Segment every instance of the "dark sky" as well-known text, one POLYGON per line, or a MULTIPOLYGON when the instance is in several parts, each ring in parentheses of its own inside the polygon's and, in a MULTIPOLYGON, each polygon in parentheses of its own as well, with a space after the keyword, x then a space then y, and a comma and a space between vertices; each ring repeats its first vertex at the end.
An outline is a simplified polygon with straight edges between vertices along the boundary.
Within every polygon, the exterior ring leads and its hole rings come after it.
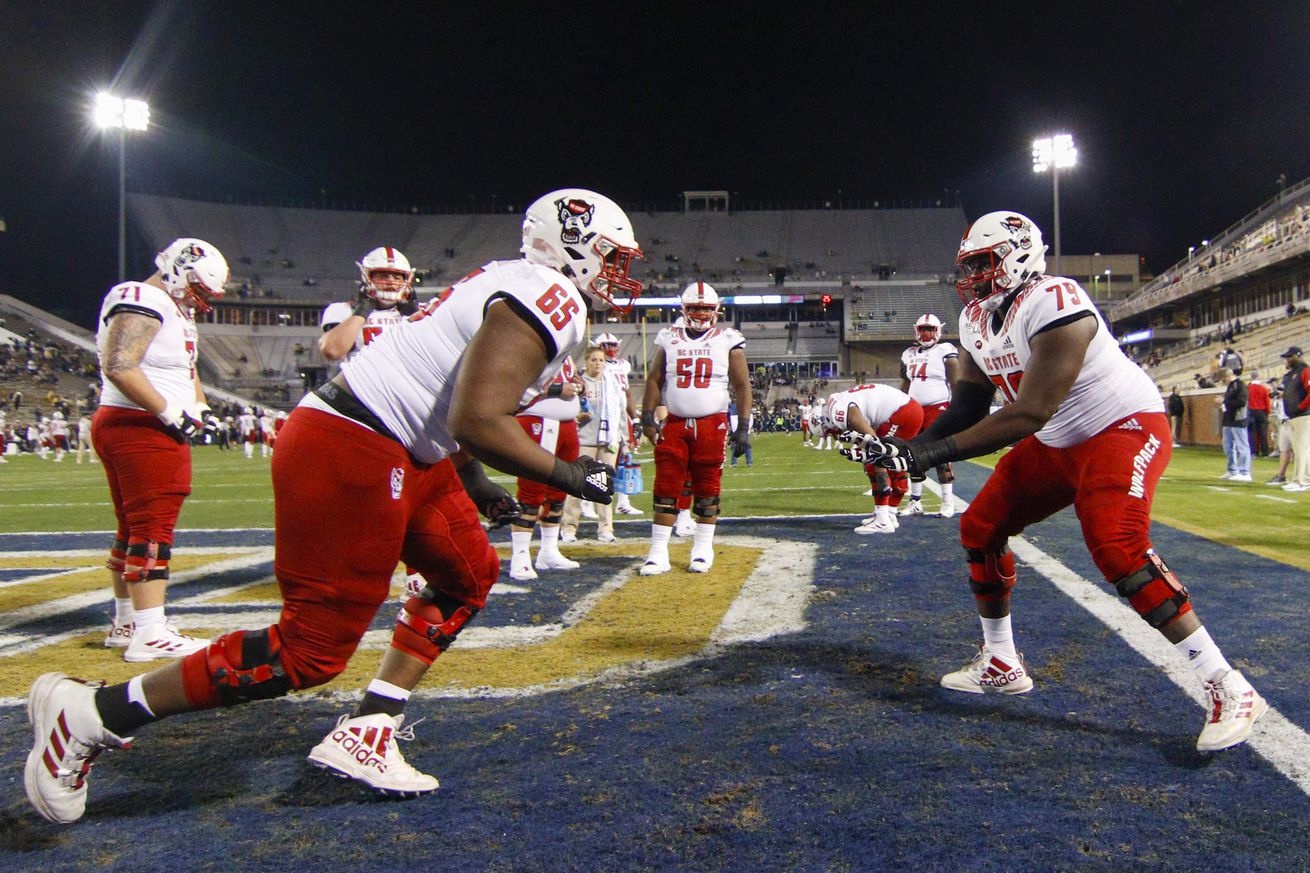
MULTIPOLYGON (((1059 128, 1075 134, 1081 164, 1060 178, 1063 252, 1143 252, 1158 271, 1274 194, 1280 172, 1293 184, 1310 175, 1310 4, 1126 3, 648 3, 643 4, 227 2, 0 2, 0 218, 0 289, 89 322, 116 273, 116 160, 114 148, 88 127, 89 96, 105 84, 151 101, 153 128, 129 143, 128 189, 218 196, 335 197, 404 203, 523 202, 564 184, 594 187, 624 204, 671 201, 685 188, 728 189, 745 200, 926 199, 957 191, 969 217, 1001 207, 1027 212, 1051 235, 1051 178, 1031 172, 1031 139, 1059 128)), ((128 274, 146 275, 150 264, 133 262, 128 274)))

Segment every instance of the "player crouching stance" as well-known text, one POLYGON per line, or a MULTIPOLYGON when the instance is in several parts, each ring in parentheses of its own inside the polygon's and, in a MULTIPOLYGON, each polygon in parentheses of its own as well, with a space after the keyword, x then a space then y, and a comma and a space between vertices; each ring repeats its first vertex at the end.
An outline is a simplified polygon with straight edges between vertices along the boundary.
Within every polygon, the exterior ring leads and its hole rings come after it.
POLYGON ((1238 670, 1233 669, 1194 612, 1188 591, 1155 552, 1149 538, 1150 510, 1156 484, 1170 459, 1172 440, 1162 401, 1150 379, 1123 354, 1087 293, 1070 278, 1046 276, 1041 233, 1031 220, 1014 212, 993 212, 979 218, 965 233, 956 259, 961 273, 957 288, 967 304, 960 317, 961 346, 966 350, 950 406, 915 440, 863 438, 864 458, 916 475, 949 461, 976 457, 1017 442, 1001 460, 961 520, 961 535, 984 638, 977 656, 961 670, 942 676, 941 686, 958 691, 1021 694, 1034 686, 1012 637, 1010 599, 1017 572, 1007 539, 1067 506, 1074 505, 1091 555, 1101 573, 1146 621, 1164 635, 1195 670, 1211 703, 1197 745, 1199 751, 1217 751, 1244 742, 1268 705, 1238 670), (999 387, 1007 405, 988 416, 989 404, 999 387))
POLYGON ((662 329, 656 339, 656 347, 643 397, 642 430, 655 447, 656 477, 653 494, 654 514, 650 550, 639 573, 652 576, 670 571, 668 544, 678 514, 677 503, 686 482, 690 481, 696 522, 689 571, 706 573, 714 563, 713 538, 720 507, 721 477, 728 438, 743 454, 748 444, 752 398, 742 333, 730 327, 718 327, 719 303, 717 292, 705 282, 693 282, 681 295, 685 324, 662 329), (729 434, 729 389, 738 403, 738 429, 729 434), (654 412, 662 404, 670 411, 661 428, 654 412))
POLYGON ((522 260, 492 262, 461 281, 408 322, 386 333, 342 366, 341 374, 301 401, 283 428, 272 464, 276 533, 275 569, 284 604, 278 624, 256 631, 235 631, 170 666, 109 688, 49 673, 35 681, 27 702, 35 739, 23 776, 27 797, 52 822, 71 822, 84 815, 89 767, 104 749, 122 748, 139 728, 169 715, 267 699, 326 683, 342 671, 390 590, 391 575, 401 560, 420 571, 428 584, 406 601, 379 671, 356 708, 309 753, 311 762, 382 792, 412 796, 434 790, 438 781, 410 767, 398 749, 406 701, 433 662, 483 606, 500 564, 476 513, 504 503, 507 496, 460 456, 464 451, 509 474, 539 479, 575 496, 606 503, 613 493, 613 469, 585 456, 566 464, 529 439, 513 416, 525 392, 542 393, 584 334, 588 296, 602 309, 615 296, 636 298, 642 286, 626 274, 639 252, 627 215, 609 199, 583 189, 566 189, 539 198, 524 216, 522 260))

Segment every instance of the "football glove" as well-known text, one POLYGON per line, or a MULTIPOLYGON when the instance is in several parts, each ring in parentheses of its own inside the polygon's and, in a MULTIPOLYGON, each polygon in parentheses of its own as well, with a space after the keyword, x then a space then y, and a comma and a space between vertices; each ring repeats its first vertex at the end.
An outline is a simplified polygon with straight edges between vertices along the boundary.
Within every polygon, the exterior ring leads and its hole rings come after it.
POLYGON ((887 437, 880 440, 876 437, 866 437, 865 448, 866 456, 872 451, 875 455, 865 463, 871 463, 893 472, 907 473, 911 475, 921 475, 942 464, 954 459, 955 447, 953 439, 949 438, 928 442, 908 442, 897 437, 887 437), (868 439, 875 440, 878 444, 877 448, 870 449, 868 439))
MULTIPOLYGON (((652 445, 658 444, 662 439, 662 426, 657 420, 654 412, 649 410, 642 413, 642 431, 652 445)), ((632 443, 635 447, 636 442, 632 443)))
POLYGON ((746 454, 750 446, 750 433, 748 427, 740 427, 732 433, 732 455, 734 459, 738 458, 746 454))
POLYGON ((368 292, 367 288, 361 283, 357 298, 352 307, 352 315, 358 316, 365 319, 376 307, 376 302, 368 292))
POLYGON ((463 485, 470 498, 483 516, 489 520, 491 529, 496 529, 508 524, 520 515, 521 509, 516 500, 501 486, 493 482, 487 477, 481 464, 475 460, 470 461, 457 469, 463 485))
POLYGON ((610 465, 602 463, 589 456, 583 455, 574 461, 565 463, 557 458, 552 472, 547 483, 571 495, 606 505, 611 503, 613 498, 615 469, 610 465))
POLYGON ((194 417, 180 406, 170 404, 162 411, 156 415, 169 431, 171 436, 180 443, 185 443, 197 435, 203 427, 203 422, 194 417))
POLYGON ((395 306, 396 311, 403 316, 408 317, 416 314, 418 310, 417 295, 411 291, 395 306))

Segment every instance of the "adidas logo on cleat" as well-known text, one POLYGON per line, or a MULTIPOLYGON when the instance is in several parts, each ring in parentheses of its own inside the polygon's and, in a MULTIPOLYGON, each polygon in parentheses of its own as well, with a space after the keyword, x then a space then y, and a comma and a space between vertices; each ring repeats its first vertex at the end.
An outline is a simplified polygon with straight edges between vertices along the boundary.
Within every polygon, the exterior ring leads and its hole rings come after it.
POLYGON ((978 680, 981 685, 999 688, 1017 682, 1025 676, 1025 670, 1021 664, 1011 665, 994 655, 978 680))
POLYGON ((392 729, 371 727, 361 734, 359 728, 339 729, 332 735, 332 740, 345 750, 356 763, 375 769, 380 773, 385 773, 387 768, 384 758, 392 729))

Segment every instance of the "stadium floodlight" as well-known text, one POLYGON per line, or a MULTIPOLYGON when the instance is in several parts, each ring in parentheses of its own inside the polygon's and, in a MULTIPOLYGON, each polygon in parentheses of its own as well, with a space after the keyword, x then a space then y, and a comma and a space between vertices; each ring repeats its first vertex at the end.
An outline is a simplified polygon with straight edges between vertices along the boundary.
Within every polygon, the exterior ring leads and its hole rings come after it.
POLYGON ((1104 273, 1106 280, 1106 292, 1107 298, 1112 298, 1111 288, 1112 272, 1112 268, 1105 268, 1104 273))
POLYGON ((1051 172, 1053 183, 1054 221, 1054 249, 1052 274, 1059 275, 1061 271, 1060 264, 1061 251, 1060 236, 1059 186, 1058 181, 1061 169, 1065 169, 1075 166, 1077 159, 1077 150, 1074 144, 1072 135, 1065 133, 1035 140, 1032 149, 1033 169, 1035 173, 1051 172))
POLYGON ((96 96, 93 112, 93 123, 102 130, 119 130, 118 227, 118 282, 126 281, 125 159, 127 140, 127 131, 144 131, 148 129, 150 114, 149 105, 143 100, 121 98, 106 92, 100 92, 96 96))

